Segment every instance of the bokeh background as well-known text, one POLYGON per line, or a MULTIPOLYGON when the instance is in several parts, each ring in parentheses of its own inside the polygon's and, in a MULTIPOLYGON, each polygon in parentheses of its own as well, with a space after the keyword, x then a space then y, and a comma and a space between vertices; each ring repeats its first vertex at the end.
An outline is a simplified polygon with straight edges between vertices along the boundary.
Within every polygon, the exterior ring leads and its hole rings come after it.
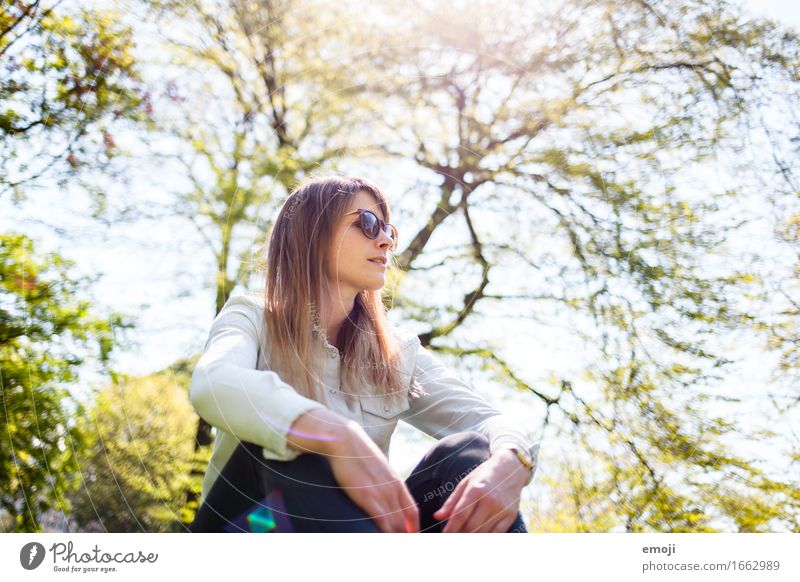
MULTIPOLYGON (((215 433, 188 404, 188 381, 214 316, 230 295, 261 288, 265 238, 281 203, 295 184, 310 175, 355 174, 374 181, 388 194, 401 242, 385 296, 392 320, 415 333, 466 381, 543 441, 537 477, 523 495, 521 509, 532 532, 775 532, 800 530, 800 175, 799 8, 790 0, 466 0, 458 1, 274 0, 0 1, 0 20, 0 531, 178 532, 192 521, 215 433)), ((402 422, 391 445, 390 463, 405 477, 433 441, 402 422)))

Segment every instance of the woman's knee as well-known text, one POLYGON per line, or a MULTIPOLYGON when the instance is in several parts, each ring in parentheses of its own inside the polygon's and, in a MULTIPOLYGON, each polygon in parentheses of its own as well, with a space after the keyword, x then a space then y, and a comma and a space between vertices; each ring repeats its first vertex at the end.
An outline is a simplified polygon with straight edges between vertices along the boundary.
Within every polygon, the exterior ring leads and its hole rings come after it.
POLYGON ((490 454, 489 442, 487 437, 474 431, 465 431, 442 438, 432 449, 429 462, 437 465, 453 467, 467 465, 475 466, 489 458, 490 454))
POLYGON ((264 490, 292 488, 313 489, 322 489, 334 487, 338 487, 330 462, 325 456, 314 453, 304 453, 290 461, 278 461, 262 459, 259 465, 259 472, 264 490))
POLYGON ((489 450, 489 439, 484 435, 475 431, 464 431, 449 435, 440 439, 436 445, 436 448, 444 449, 446 451, 456 453, 466 449, 482 449, 489 450))
POLYGON ((447 480, 455 475, 470 471, 490 457, 489 441, 487 437, 474 431, 466 431, 449 435, 439 440, 423 457, 413 471, 406 483, 411 487, 429 486, 431 481, 447 480))
POLYGON ((350 499, 336 481, 329 461, 326 457, 313 453, 305 453, 288 462, 263 459, 261 447, 252 443, 242 442, 234 451, 223 473, 242 476, 247 473, 253 474, 259 496, 246 499, 215 483, 210 496, 211 503, 204 503, 189 531, 261 531, 253 528, 253 524, 268 523, 271 527, 262 531, 295 532, 377 532, 378 528, 368 515, 350 499))
POLYGON ((281 490, 285 504, 283 509, 291 522, 293 531, 302 532, 349 532, 374 533, 379 531, 375 523, 347 494, 336 480, 329 461, 325 456, 313 453, 306 453, 289 462, 269 462, 266 478, 270 486, 281 490))

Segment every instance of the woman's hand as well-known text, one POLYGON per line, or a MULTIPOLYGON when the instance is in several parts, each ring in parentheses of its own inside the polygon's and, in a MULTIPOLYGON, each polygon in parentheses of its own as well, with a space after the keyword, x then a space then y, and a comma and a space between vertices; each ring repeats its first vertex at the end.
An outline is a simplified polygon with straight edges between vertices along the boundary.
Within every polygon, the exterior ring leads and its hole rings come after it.
POLYGON ((511 450, 500 450, 464 477, 458 484, 442 506, 433 516, 438 520, 449 519, 442 533, 469 532, 483 533, 498 532, 506 532, 516 519, 519 509, 521 493, 529 474, 511 450))
POLYGON ((351 421, 343 426, 336 439, 332 443, 327 457, 331 465, 335 479, 350 498, 374 520, 381 531, 385 533, 400 532, 419 532, 419 514, 416 502, 401 479, 396 475, 382 452, 357 422, 351 421))

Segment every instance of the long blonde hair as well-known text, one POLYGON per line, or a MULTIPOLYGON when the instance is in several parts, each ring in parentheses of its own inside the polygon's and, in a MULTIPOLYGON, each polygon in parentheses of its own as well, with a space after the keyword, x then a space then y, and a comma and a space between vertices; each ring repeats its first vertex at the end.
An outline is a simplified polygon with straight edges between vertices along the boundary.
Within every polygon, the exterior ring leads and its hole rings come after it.
MULTIPOLYGON (((323 177, 308 180, 293 190, 282 206, 269 236, 267 257, 264 318, 270 344, 268 365, 300 394, 318 401, 322 400, 323 384, 317 379, 322 370, 313 369, 315 350, 322 348, 314 339, 327 286, 325 262, 339 218, 349 210, 352 198, 361 190, 374 196, 387 222, 391 219, 388 204, 379 188, 363 179, 355 177, 323 177)), ((382 300, 383 290, 362 290, 356 295, 352 311, 341 325, 336 341, 337 345, 342 346, 341 381, 342 390, 348 399, 357 394, 373 394, 376 390, 397 401, 407 395, 399 369, 400 342, 392 332, 382 300)), ((390 258, 387 268, 395 268, 390 258)))

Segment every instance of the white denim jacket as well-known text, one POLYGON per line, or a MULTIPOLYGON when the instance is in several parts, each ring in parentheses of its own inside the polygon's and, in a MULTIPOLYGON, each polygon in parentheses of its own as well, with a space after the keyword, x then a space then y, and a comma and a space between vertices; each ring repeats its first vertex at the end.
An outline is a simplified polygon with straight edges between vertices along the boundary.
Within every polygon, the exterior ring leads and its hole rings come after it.
POLYGON ((326 407, 359 423, 388 458, 391 438, 398 421, 402 420, 437 439, 462 431, 477 431, 489 439, 491 452, 512 445, 528 451, 536 459, 540 443, 531 441, 523 430, 460 380, 412 335, 397 329, 393 330, 401 340, 400 373, 411 383, 413 377, 426 393, 423 397, 404 399, 402 404, 385 403, 382 396, 360 396, 349 406, 340 387, 340 353, 317 330, 314 335, 323 372, 321 378, 327 388, 324 403, 301 395, 266 366, 266 352, 269 348, 263 320, 264 298, 249 294, 231 297, 214 320, 203 353, 194 370, 190 388, 190 400, 200 417, 216 429, 215 448, 202 484, 201 503, 205 499, 214 482, 240 440, 261 445, 265 459, 287 461, 303 453, 288 446, 287 431, 301 414, 317 408, 326 407))

